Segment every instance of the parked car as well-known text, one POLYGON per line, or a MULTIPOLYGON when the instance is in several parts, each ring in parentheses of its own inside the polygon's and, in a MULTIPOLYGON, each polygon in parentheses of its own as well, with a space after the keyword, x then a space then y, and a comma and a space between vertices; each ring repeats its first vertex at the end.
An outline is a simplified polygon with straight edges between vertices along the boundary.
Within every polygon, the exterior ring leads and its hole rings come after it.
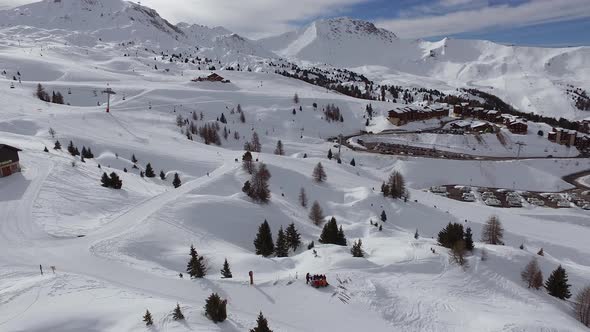
POLYGON ((489 198, 485 200, 484 199, 484 203, 489 206, 501 206, 501 201, 495 198, 489 198))
POLYGON ((470 202, 474 202, 476 199, 475 195, 472 193, 463 193, 462 197, 463 201, 470 202))

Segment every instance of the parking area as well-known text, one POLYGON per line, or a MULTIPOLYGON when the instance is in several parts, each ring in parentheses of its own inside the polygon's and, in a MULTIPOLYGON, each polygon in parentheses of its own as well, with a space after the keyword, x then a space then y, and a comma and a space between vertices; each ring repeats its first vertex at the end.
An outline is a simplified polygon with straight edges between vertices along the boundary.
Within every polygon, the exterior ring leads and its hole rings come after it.
POLYGON ((433 186, 427 190, 437 195, 460 201, 471 203, 479 203, 494 207, 503 208, 541 207, 558 209, 565 208, 580 208, 586 210, 590 210, 590 190, 575 189, 568 191, 557 193, 550 193, 523 191, 516 191, 502 188, 475 187, 459 185, 446 185, 442 186, 433 186))

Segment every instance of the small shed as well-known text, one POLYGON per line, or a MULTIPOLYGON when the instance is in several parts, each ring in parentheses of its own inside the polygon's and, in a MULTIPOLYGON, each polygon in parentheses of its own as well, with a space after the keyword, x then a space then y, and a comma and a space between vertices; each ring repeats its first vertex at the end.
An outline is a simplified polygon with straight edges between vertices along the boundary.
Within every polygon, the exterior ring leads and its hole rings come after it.
POLYGON ((19 162, 19 156, 18 154, 21 150, 15 147, 8 145, 4 144, 0 144, 0 178, 8 176, 21 170, 19 162))

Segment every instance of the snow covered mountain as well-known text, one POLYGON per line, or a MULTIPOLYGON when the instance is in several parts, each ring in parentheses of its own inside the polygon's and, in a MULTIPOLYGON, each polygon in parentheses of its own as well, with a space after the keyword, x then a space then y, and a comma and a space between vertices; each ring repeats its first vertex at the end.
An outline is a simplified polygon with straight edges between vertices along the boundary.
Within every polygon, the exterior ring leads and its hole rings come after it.
POLYGON ((575 158, 580 151, 538 135, 536 130, 549 131, 549 125, 530 125, 526 136, 502 131, 475 135, 436 134, 439 118, 396 127, 387 120, 389 110, 408 106, 392 101, 365 100, 274 72, 311 65, 303 56, 315 56, 317 72, 303 70, 307 79, 356 81, 361 88, 374 84, 326 62, 341 64, 381 82, 418 87, 436 87, 453 93, 455 86, 502 85, 489 77, 506 76, 505 86, 491 90, 528 98, 536 92, 551 93, 553 84, 585 84, 586 49, 546 49, 508 47, 486 42, 445 40, 438 42, 406 41, 371 24, 348 19, 325 20, 298 32, 255 43, 223 28, 185 24, 172 25, 148 7, 116 0, 48 0, 0 12, 0 285, 0 332, 139 332, 250 331, 262 311, 271 329, 278 332, 346 331, 587 331, 573 313, 573 303, 527 287, 519 272, 535 258, 545 278, 559 265, 566 269, 574 296, 590 283, 590 212, 579 206, 580 199, 589 200, 590 176, 580 177, 580 186, 566 177, 590 169, 589 158, 575 158), (449 259, 450 249, 439 244, 436 236, 450 221, 472 230, 474 247, 461 266, 449 259), (482 155, 477 159, 457 159, 413 154, 387 155, 365 151, 359 140, 482 155), (295 227, 302 243, 265 258, 257 253, 254 238, 265 220, 278 246, 285 249, 279 230, 295 227), (558 197, 568 208, 544 207, 523 198, 520 208, 489 206, 484 199, 489 190, 503 198, 509 192, 543 198, 551 206, 558 197), (394 171, 401 172, 411 199, 386 198, 379 189, 394 171), (227 320, 214 324, 204 312, 205 300, 214 292, 227 301, 227 320), (490 215, 502 221, 504 246, 480 241, 490 215), (186 271, 192 245, 209 268, 204 278, 190 278, 186 271), (319 240, 326 220, 337 219, 339 244, 319 240), (251 156, 259 177, 254 178, 242 163, 245 146, 260 146, 251 156), (388 130, 399 134, 355 136, 340 148, 330 137, 388 130), (326 275, 330 285, 320 290, 307 285, 305 273, 326 275), (475 197, 471 203, 426 190, 444 185, 453 196, 468 192, 475 197), (532 71, 543 56, 554 59, 540 75, 532 71), (325 217, 310 221, 310 208, 316 200, 325 217), (225 83, 197 80, 213 71, 224 78, 225 83), (266 204, 251 198, 267 187, 271 194, 266 204), (532 85, 523 91, 521 63, 532 85), (110 96, 110 113, 105 112, 107 86, 117 93, 110 96), (154 325, 148 328, 142 317, 149 309, 154 325), (171 311, 178 306, 186 319, 175 320, 171 311), (278 59, 272 50, 290 57, 298 65, 278 59), (56 103, 38 99, 41 87, 56 103), (326 175, 322 183, 316 177, 319 162, 326 175), (227 260, 233 277, 219 273, 227 260), (15 168, 13 146, 18 149, 20 170, 15 168), (112 184, 113 173, 123 182, 117 190, 112 184), (355 258, 350 251, 354 242, 358 243, 355 258), (376 55, 370 47, 389 52, 376 55), (507 62, 502 73, 498 58, 507 62))
POLYGON ((16 38, 33 38, 49 41, 59 41, 76 46, 95 46, 102 43, 121 43, 146 47, 159 50, 183 52, 201 50, 200 55, 223 60, 228 63, 249 62, 247 56, 271 58, 276 56, 251 41, 221 27, 210 28, 205 26, 182 23, 174 25, 163 18, 153 9, 131 2, 120 0, 44 0, 39 2, 0 12, 0 29, 16 38))
POLYGON ((95 45, 99 42, 120 42, 157 43, 165 47, 171 47, 177 41, 188 41, 183 31, 163 18, 153 9, 130 2, 118 0, 45 0, 8 10, 0 11, 0 29, 11 29, 14 34, 34 34, 48 38, 62 38, 66 42, 78 45, 85 42, 89 45, 95 45))
POLYGON ((276 53, 293 61, 302 61, 318 65, 327 64, 333 66, 347 68, 365 75, 376 82, 437 88, 444 90, 452 90, 456 88, 477 88, 497 95, 521 111, 537 113, 549 116, 579 119, 590 117, 589 113, 576 109, 573 98, 566 93, 569 85, 590 91, 590 47, 548 48, 508 46, 486 41, 446 39, 435 42, 400 39, 392 32, 376 28, 372 23, 346 18, 337 18, 316 21, 299 30, 259 40, 260 44, 276 53))
POLYGON ((325 63, 342 67, 353 67, 363 64, 385 64, 393 54, 388 50, 394 50, 399 41, 395 34, 384 29, 379 29, 372 23, 343 17, 339 18, 318 20, 299 30, 259 40, 260 44, 281 56, 289 58, 309 61, 317 63, 325 63), (381 54, 373 54, 367 60, 366 56, 369 50, 379 50, 381 54))

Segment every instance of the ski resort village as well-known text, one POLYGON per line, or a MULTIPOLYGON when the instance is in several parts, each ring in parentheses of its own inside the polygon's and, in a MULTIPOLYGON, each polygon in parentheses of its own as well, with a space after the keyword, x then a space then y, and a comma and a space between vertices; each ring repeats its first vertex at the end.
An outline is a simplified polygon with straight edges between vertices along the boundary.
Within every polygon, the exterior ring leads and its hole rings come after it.
POLYGON ((0 9, 0 332, 139 331, 590 331, 590 46, 554 48, 511 46, 488 41, 446 38, 433 41, 403 38, 370 22, 349 18, 321 18, 288 33, 254 40, 224 28, 184 23, 174 24, 144 4, 119 0, 46 0, 0 9))

